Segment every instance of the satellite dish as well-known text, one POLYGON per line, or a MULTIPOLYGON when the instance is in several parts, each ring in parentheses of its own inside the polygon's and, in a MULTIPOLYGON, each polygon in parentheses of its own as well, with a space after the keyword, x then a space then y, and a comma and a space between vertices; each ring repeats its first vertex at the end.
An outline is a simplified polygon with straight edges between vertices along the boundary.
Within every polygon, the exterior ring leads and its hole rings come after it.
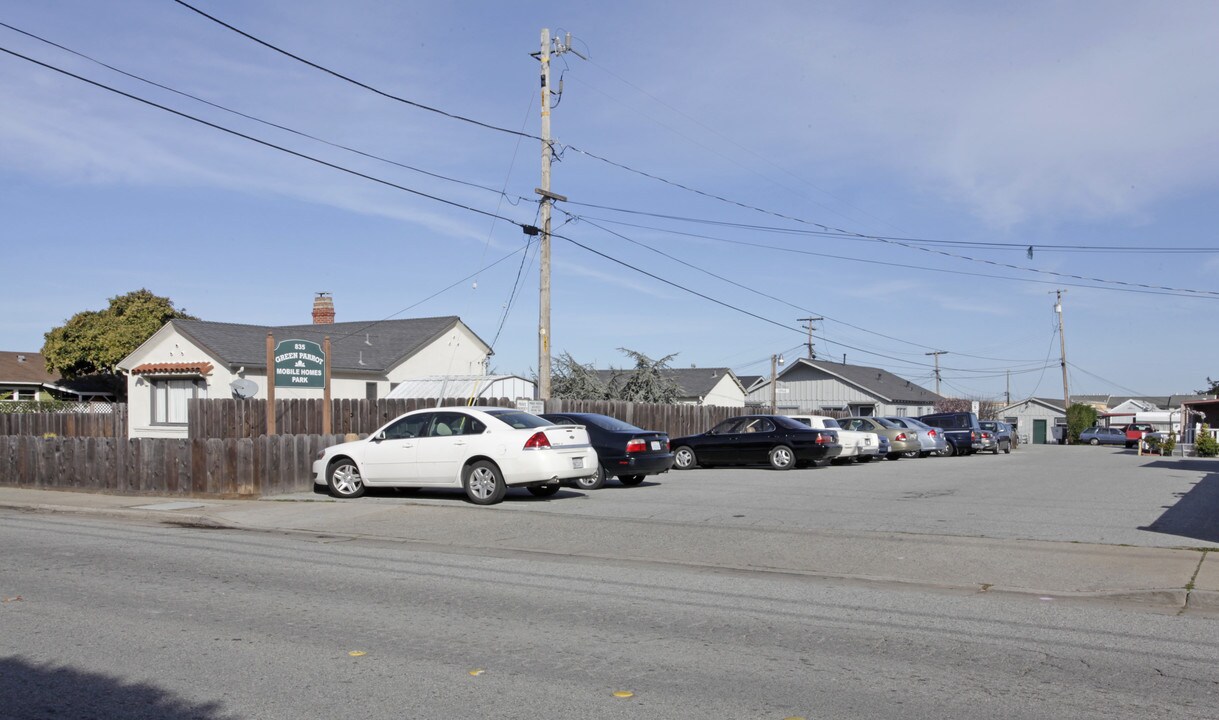
POLYGON ((257 394, 258 388, 257 384, 247 379, 239 378, 232 381, 230 385, 234 397, 241 399, 246 399, 254 397, 257 394))

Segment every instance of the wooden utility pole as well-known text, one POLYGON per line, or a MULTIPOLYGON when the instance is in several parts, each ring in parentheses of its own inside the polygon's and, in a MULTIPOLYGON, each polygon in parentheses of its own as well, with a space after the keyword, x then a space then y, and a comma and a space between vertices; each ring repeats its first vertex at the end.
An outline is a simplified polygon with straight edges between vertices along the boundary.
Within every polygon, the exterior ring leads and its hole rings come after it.
MULTIPOLYGON (((540 400, 549 400, 551 395, 551 206, 554 201, 566 201, 567 197, 550 192, 552 148, 550 119, 550 99, 551 91, 550 74, 551 40, 549 28, 542 28, 540 52, 536 55, 540 62, 541 82, 541 186, 534 191, 541 197, 540 215, 541 231, 539 258, 538 395, 540 400)), ((570 48, 570 32, 563 41, 556 38, 553 51, 557 56, 569 51, 584 59, 588 59, 570 48)))
MULTIPOLYGON (((1058 318, 1058 330, 1060 338, 1060 344, 1061 352, 1060 359, 1063 384, 1064 418, 1070 406, 1069 397, 1068 376, 1066 359, 1065 338, 1063 323, 1062 302, 1062 294, 1066 291, 1060 290, 1056 290, 1056 300, 1054 308, 1058 318)), ((1064 444, 1069 444, 1069 434, 1064 427, 1064 433, 1063 438, 1064 444)))
POLYGON ((811 317, 807 318, 802 318, 798 319, 798 322, 802 322, 806 324, 808 336, 807 347, 808 359, 812 360, 815 359, 815 353, 813 341, 814 322, 823 320, 823 317, 811 317))
POLYGON ((781 355, 772 355, 771 360, 771 384, 770 393, 771 397, 770 410, 772 415, 777 414, 777 367, 783 364, 784 360, 781 355))
POLYGON ((266 435, 271 436, 276 435, 275 402, 275 372, 274 355, 275 341, 272 333, 268 332, 266 340, 266 378, 267 386, 266 435))
POLYGON ((323 382, 322 435, 332 434, 331 386, 331 368, 332 362, 330 337, 326 335, 323 341, 323 356, 325 360, 323 382))
POLYGON ((552 146, 550 136, 550 35, 548 27, 541 30, 541 45, 539 57, 541 68, 541 187, 537 190, 541 196, 540 218, 542 226, 539 257, 540 268, 539 273, 539 335, 538 340, 539 366, 538 370, 539 384, 539 400, 549 400, 551 395, 550 305, 551 285, 550 271, 551 251, 551 200, 546 195, 550 190, 552 146))
POLYGON ((940 395, 940 387, 941 377, 939 365, 939 356, 947 353, 947 351, 935 351, 933 352, 925 353, 925 355, 934 356, 935 368, 934 372, 935 376, 936 386, 935 391, 937 395, 940 395))

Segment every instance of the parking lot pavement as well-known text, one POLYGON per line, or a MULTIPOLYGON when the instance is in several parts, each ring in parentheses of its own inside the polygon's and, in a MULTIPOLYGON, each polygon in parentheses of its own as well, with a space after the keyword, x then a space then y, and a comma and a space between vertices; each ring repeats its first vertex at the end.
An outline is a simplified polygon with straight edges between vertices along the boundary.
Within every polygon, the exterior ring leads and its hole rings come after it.
POLYGON ((915 459, 781 472, 764 469, 721 469, 672 472, 631 489, 613 482, 594 492, 567 490, 545 500, 514 490, 500 506, 474 507, 455 492, 425 492, 408 496, 380 490, 358 500, 338 502, 309 492, 257 501, 107 496, 0 488, 0 507, 113 514, 181 525, 306 532, 331 537, 361 537, 463 551, 528 552, 606 562, 670 563, 691 567, 789 573, 853 581, 908 584, 971 593, 1014 592, 1059 598, 1106 596, 1164 607, 1219 611, 1219 571, 1204 548, 1219 548, 1214 517, 1219 516, 1219 464, 1144 458, 1104 448, 1023 447, 1010 455, 915 459))

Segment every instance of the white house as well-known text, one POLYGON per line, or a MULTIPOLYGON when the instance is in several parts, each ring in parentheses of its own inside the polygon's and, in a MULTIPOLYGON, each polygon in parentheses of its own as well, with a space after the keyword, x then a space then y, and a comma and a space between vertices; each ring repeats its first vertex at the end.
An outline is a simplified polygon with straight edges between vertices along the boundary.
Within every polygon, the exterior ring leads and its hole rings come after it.
MULTIPOLYGON (((845 412, 854 416, 917 416, 932 413, 940 396, 890 372, 879 368, 800 358, 787 364, 777 376, 774 397, 778 412, 797 414, 825 414, 845 412)), ((752 406, 769 407, 772 399, 770 376, 759 376, 749 387, 746 402, 752 406)))
MULTIPOLYGON (((733 371, 725 367, 715 368, 666 368, 661 373, 676 384, 679 392, 677 403, 709 406, 734 407, 743 407, 745 403, 745 389, 733 371)), ((632 369, 616 370, 595 370, 598 379, 607 386, 615 384, 619 386, 628 381, 636 371, 632 369)))
MULTIPOLYGON (((167 323, 118 365, 128 378, 129 437, 187 437, 187 398, 227 398, 235 395, 234 381, 242 379, 254 384, 253 397, 267 397, 267 338, 270 333, 276 343, 296 339, 322 344, 325 337, 330 339, 331 398, 384 398, 395 384, 413 378, 441 375, 483 375, 491 349, 456 316, 380 321, 336 323, 317 322, 318 313, 315 305, 315 324, 274 327, 177 319, 167 323)), ((275 398, 322 398, 322 389, 275 388, 275 398)))

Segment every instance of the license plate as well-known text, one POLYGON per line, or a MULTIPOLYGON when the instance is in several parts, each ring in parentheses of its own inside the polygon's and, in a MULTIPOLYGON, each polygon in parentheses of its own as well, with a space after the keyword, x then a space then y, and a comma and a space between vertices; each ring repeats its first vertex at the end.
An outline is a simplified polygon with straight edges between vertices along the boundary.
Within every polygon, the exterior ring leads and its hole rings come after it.
POLYGON ((573 465, 573 469, 582 469, 584 466, 584 457, 572 458, 573 465))
POLYGON ((651 450, 656 451, 660 450, 660 442, 655 440, 650 443, 651 450))

